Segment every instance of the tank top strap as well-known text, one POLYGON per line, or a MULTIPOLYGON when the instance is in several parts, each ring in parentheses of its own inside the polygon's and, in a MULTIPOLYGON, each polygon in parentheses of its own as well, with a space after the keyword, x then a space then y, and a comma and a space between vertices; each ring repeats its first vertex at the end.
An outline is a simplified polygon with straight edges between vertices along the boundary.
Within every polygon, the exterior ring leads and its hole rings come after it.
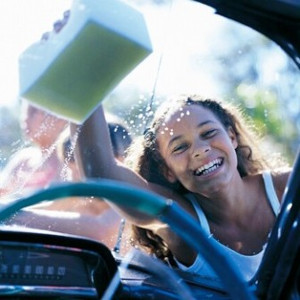
POLYGON ((192 204, 197 214, 197 216, 203 230, 209 235, 211 234, 209 226, 208 221, 202 209, 199 204, 196 200, 195 196, 191 193, 189 193, 185 195, 190 201, 192 204))
POLYGON ((276 194, 272 178, 270 171, 264 171, 262 174, 263 179, 267 196, 268 199, 275 215, 277 216, 279 214, 280 210, 280 203, 276 194))

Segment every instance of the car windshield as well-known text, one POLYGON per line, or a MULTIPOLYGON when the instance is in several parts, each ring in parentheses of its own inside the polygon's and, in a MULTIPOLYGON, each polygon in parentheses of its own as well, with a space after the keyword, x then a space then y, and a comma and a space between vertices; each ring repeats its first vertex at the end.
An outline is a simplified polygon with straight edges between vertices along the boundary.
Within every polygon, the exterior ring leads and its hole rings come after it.
MULTIPOLYGON (((300 78, 298 69, 292 59, 286 55, 284 51, 267 37, 243 25, 215 14, 213 9, 194 1, 180 0, 155 0, 147 1, 131 0, 126 2, 143 12, 154 51, 117 85, 103 100, 116 158, 123 160, 130 142, 143 134, 150 122, 156 107, 170 95, 187 93, 198 94, 211 98, 220 99, 236 104, 253 120, 256 127, 263 136, 263 149, 272 155, 281 154, 288 165, 292 166, 300 139, 300 107, 299 94, 300 78)), ((19 98, 18 59, 22 52, 30 45, 40 40, 43 33, 52 30, 52 24, 63 16, 63 12, 71 7, 71 0, 53 0, 49 1, 31 0, 21 2, 17 0, 2 0, 0 4, 2 17, 1 77, 0 122, 0 186, 1 200, 3 204, 60 182, 79 181, 80 177, 74 167, 74 149, 77 141, 69 138, 68 131, 68 123, 38 109, 25 100, 19 98)), ((94 197, 74 197, 65 199, 43 203, 25 209, 29 213, 23 216, 16 214, 5 224, 37 228, 85 236, 105 243, 109 248, 122 255, 126 255, 132 247, 131 240, 131 226, 105 203, 94 197), (60 223, 52 218, 62 218, 60 223)))

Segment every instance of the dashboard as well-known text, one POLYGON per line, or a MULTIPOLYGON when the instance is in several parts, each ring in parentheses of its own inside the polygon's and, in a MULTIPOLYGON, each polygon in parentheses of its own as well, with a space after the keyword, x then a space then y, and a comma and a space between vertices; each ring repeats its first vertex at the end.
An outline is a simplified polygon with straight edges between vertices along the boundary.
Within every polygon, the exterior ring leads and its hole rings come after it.
POLYGON ((0 231, 0 298, 11 299, 72 299, 188 299, 228 299, 228 295, 225 291, 221 282, 175 270, 139 251, 128 259, 114 254, 103 244, 86 238, 47 231, 9 226, 1 226, 0 231))
POLYGON ((117 265, 112 255, 106 246, 88 239, 67 235, 48 233, 40 231, 21 231, 18 227, 18 231, 2 229, 0 233, 1 238, 0 245, 0 295, 10 298, 22 297, 31 296, 29 297, 57 298, 66 297, 86 299, 99 299, 109 284, 114 275, 117 271, 117 265))

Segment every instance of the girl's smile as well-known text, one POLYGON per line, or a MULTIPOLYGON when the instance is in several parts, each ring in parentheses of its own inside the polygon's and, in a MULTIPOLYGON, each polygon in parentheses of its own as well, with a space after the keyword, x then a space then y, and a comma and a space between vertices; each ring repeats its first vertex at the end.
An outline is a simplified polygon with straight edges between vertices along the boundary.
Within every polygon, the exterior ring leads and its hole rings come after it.
POLYGON ((200 167, 194 171, 194 175, 197 176, 203 176, 208 175, 212 173, 216 170, 220 168, 221 167, 223 163, 223 159, 222 158, 218 158, 200 167))

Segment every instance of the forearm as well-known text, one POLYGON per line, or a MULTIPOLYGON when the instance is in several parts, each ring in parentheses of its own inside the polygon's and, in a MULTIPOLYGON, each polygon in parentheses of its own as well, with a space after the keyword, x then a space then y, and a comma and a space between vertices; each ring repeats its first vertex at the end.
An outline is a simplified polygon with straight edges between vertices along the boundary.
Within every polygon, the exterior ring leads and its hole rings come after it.
POLYGON ((71 124, 71 132, 76 141, 75 152, 76 162, 80 170, 81 174, 88 178, 101 178, 117 180, 129 183, 137 186, 141 188, 149 189, 148 184, 143 178, 117 161, 114 156, 110 137, 108 129, 108 125, 105 119, 104 112, 101 104, 97 109, 86 121, 82 126, 71 124), (76 135, 78 135, 77 141, 76 139, 76 135))
POLYGON ((108 130, 108 126, 106 122, 102 105, 100 105, 94 113, 88 118, 84 124, 80 126, 73 124, 71 126, 71 131, 76 143, 75 150, 76 162, 80 170, 81 174, 87 177, 94 177, 111 178, 116 164, 112 149, 111 142, 108 130))

